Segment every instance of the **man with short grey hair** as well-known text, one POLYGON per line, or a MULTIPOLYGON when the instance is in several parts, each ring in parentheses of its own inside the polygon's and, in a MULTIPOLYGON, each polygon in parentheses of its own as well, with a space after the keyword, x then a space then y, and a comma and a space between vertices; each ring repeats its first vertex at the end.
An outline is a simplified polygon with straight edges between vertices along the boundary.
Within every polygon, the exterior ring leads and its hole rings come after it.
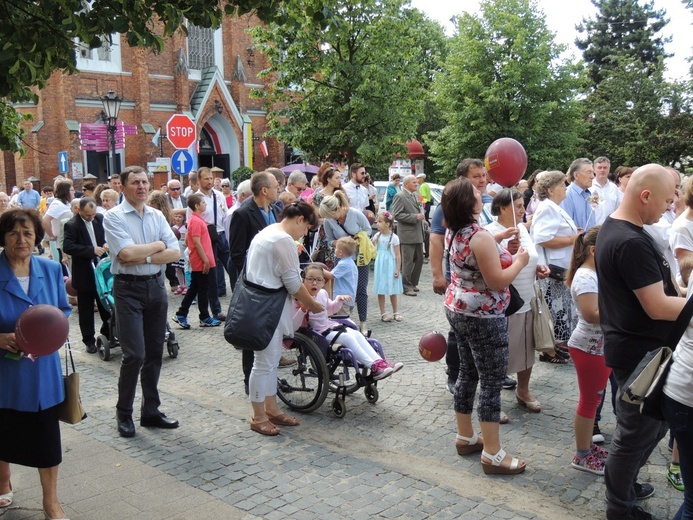
POLYGON ((286 190, 294 195, 298 199, 301 195, 308 187, 308 182, 306 176, 302 171, 298 170, 294 170, 289 176, 287 181, 286 190))
POLYGON ((187 206, 187 197, 182 194, 181 184, 177 179, 173 179, 167 182, 168 195, 169 201, 173 210, 173 214, 186 214, 187 206))
POLYGON ((393 197, 392 213, 398 224, 398 229, 397 233, 400 240, 400 245, 402 261, 402 278, 404 289, 404 294, 408 296, 417 296, 419 280, 423 263, 423 253, 424 229, 428 226, 418 200, 418 181, 415 175, 409 175, 404 178, 402 191, 393 197))
POLYGON ((595 214, 593 209, 591 200, 592 194, 590 190, 594 176, 594 170, 591 160, 584 158, 580 158, 573 161, 568 169, 568 173, 571 183, 566 192, 566 197, 560 206, 572 219, 578 229, 585 231, 595 225, 595 214))

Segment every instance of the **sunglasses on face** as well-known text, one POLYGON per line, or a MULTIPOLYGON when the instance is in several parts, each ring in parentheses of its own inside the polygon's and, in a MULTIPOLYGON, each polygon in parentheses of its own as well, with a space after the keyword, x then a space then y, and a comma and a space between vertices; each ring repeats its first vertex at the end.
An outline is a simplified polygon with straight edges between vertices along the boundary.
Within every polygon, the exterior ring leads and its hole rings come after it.
POLYGON ((181 188, 179 187, 175 188, 169 188, 169 191, 180 191, 181 188))

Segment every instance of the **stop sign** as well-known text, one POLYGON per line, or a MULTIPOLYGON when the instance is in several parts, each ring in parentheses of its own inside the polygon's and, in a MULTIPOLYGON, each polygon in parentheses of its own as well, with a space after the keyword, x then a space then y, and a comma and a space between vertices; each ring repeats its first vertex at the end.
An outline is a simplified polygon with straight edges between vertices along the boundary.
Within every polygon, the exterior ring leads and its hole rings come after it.
POLYGON ((171 144, 177 149, 188 149, 196 140, 196 126, 188 116, 183 114, 174 114, 169 120, 166 125, 167 137, 171 144))

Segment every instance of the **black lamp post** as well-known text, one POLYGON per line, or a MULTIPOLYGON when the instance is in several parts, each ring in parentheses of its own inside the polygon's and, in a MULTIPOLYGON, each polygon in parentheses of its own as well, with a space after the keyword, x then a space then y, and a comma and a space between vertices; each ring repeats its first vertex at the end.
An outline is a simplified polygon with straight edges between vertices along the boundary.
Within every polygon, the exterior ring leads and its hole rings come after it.
POLYGON ((123 100, 111 89, 108 94, 104 95, 101 99, 105 113, 107 118, 109 145, 108 176, 110 176, 116 173, 115 162, 115 152, 116 140, 115 135, 117 127, 117 120, 120 108, 123 100))

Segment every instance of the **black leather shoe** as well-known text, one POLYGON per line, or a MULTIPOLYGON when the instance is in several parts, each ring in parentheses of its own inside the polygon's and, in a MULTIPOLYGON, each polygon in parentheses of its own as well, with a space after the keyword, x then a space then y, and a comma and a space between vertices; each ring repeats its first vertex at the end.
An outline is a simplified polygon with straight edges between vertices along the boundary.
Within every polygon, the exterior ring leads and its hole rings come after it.
POLYGON ((88 343, 90 344, 85 344, 87 353, 93 354, 97 352, 97 348, 95 343, 88 343))
POLYGON ((140 422, 141 427, 152 427, 168 429, 174 429, 179 427, 179 422, 176 420, 168 419, 163 413, 158 416, 148 417, 141 417, 140 422))
POLYGON ((125 416, 117 415, 117 428, 119 433, 121 437, 125 437, 127 438, 134 437, 136 432, 134 423, 131 416, 125 416))

